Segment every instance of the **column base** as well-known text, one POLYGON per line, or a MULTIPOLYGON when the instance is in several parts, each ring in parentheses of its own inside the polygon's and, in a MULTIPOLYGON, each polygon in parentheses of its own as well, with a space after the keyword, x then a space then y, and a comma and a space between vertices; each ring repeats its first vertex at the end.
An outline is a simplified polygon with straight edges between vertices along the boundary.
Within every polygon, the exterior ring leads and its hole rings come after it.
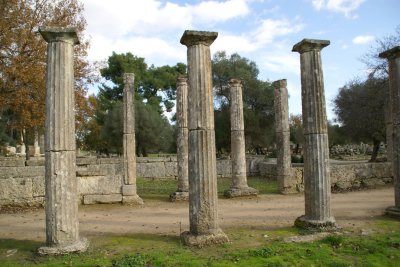
POLYGON ((78 241, 72 244, 62 245, 50 247, 40 247, 38 250, 38 254, 41 255, 60 255, 73 253, 77 253, 84 252, 88 249, 89 245, 89 241, 85 238, 80 238, 78 241))
POLYGON ((240 197, 247 196, 257 196, 259 191, 251 187, 249 187, 235 188, 233 187, 225 191, 224 192, 224 196, 228 198, 240 197))
POLYGON ((171 202, 182 201, 188 201, 189 199, 189 192, 185 191, 177 191, 173 193, 171 193, 169 198, 171 202))
POLYGON ((125 205, 131 206, 138 205, 143 205, 144 203, 142 199, 137 195, 132 195, 127 196, 122 196, 122 204, 125 205))
POLYGON ((209 233, 203 234, 194 234, 188 231, 182 233, 181 235, 181 239, 185 245, 192 247, 202 248, 203 247, 209 246, 226 243, 230 241, 229 240, 227 236, 220 228, 209 233))
POLYGON ((324 221, 316 220, 310 220, 305 218, 305 215, 298 217, 295 221, 294 225, 297 227, 304 228, 312 230, 321 231, 333 231, 338 229, 338 227, 336 223, 334 218, 332 217, 324 221))
POLYGON ((385 214, 391 217, 396 218, 400 218, 400 208, 394 206, 390 206, 392 207, 388 207, 385 211, 385 214))

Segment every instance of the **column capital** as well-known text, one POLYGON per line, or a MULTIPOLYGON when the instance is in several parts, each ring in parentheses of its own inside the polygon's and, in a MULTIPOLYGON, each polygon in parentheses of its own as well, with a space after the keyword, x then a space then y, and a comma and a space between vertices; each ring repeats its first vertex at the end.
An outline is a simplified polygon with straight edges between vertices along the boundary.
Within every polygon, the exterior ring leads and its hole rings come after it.
POLYGON ((218 34, 217 32, 202 31, 198 31, 186 30, 185 31, 180 40, 180 43, 187 46, 188 47, 200 44, 202 44, 206 46, 210 46, 214 41, 217 38, 218 34))
POLYGON ((69 42, 73 44, 74 45, 76 45, 80 43, 77 35, 77 31, 75 27, 66 27, 44 26, 40 26, 38 30, 38 31, 42 36, 48 43, 55 42, 69 42))
POLYGON ((231 78, 228 83, 230 87, 231 85, 231 87, 234 86, 241 86, 242 84, 242 83, 241 79, 235 78, 231 78))
POLYGON ((134 79, 135 77, 134 73, 124 73, 123 78, 124 84, 127 85, 133 85, 134 83, 134 79))
POLYGON ((181 85, 182 84, 187 84, 187 76, 185 75, 178 75, 177 80, 177 86, 181 85))
POLYGON ((313 50, 315 50, 319 51, 330 44, 330 41, 328 40, 307 39, 303 39, 303 40, 294 45, 292 49, 292 52, 298 52, 301 54, 305 52, 309 52, 313 50))
POLYGON ((389 60, 391 59, 395 59, 400 57, 400 46, 396 46, 379 54, 380 59, 381 58, 385 58, 389 60))
POLYGON ((272 84, 275 89, 286 88, 287 86, 287 81, 286 79, 282 79, 280 80, 274 81, 273 84, 272 84))

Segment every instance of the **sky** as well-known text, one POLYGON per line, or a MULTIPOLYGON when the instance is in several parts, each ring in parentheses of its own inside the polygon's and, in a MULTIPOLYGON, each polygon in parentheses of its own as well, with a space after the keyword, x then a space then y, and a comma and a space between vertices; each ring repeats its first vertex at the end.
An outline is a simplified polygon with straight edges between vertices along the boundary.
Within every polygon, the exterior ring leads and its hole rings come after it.
MULTIPOLYGON (((218 31, 218 37, 211 46, 211 53, 224 50, 229 54, 236 53, 256 63, 260 71, 259 79, 272 82, 281 79, 287 79, 289 95, 289 112, 293 114, 301 114, 300 54, 292 52, 292 47, 304 38, 330 40, 331 44, 321 51, 327 113, 329 119, 334 120, 332 100, 346 83, 356 78, 365 78, 368 72, 365 65, 359 60, 375 44, 376 40, 395 33, 395 29, 400 23, 399 11, 400 7, 400 0, 227 0, 193 1, 171 0, 167 1, 155 0, 82 0, 85 7, 84 15, 88 23, 86 33, 92 42, 88 56, 90 61, 106 61, 113 51, 120 53, 130 52, 136 56, 145 58, 147 65, 174 65, 179 62, 186 63, 186 46, 180 44, 179 40, 185 30, 218 31)), ((92 88, 89 93, 96 93, 96 89, 92 88)))

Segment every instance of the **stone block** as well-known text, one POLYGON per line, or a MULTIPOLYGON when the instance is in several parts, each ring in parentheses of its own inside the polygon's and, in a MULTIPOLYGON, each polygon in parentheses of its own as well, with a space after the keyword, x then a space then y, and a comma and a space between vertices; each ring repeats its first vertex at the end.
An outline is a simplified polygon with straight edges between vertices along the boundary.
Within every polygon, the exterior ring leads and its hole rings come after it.
POLYGON ((116 158, 101 158, 97 160, 97 163, 100 164, 115 164, 120 163, 122 162, 122 158, 120 157, 116 158))
POLYGON ((43 157, 39 158, 33 158, 27 161, 26 162, 26 166, 44 166, 45 164, 45 158, 43 157))
POLYGON ((166 177, 165 165, 164 162, 154 162, 150 163, 141 163, 137 164, 137 176, 139 177, 152 178, 162 178, 166 177))
POLYGON ((0 179, 0 199, 4 199, 6 200, 8 199, 13 202, 22 202, 33 198, 32 187, 32 182, 31 178, 13 178, 9 179, 0 179))
POLYGON ((41 177, 32 177, 32 191, 33 197, 44 197, 45 195, 45 177, 43 176, 39 176, 41 177))
POLYGON ((25 166, 25 159, 20 159, 14 158, 8 159, 10 158, 2 158, 4 159, 0 160, 0 167, 21 167, 25 166))
POLYGON ((109 194, 107 195, 84 195, 83 200, 83 204, 87 205, 94 204, 100 204, 117 203, 122 202, 122 195, 120 194, 109 194))
POLYGON ((88 165, 97 164, 97 158, 95 157, 78 157, 77 156, 76 161, 77 166, 84 165, 88 165))
POLYGON ((120 194, 121 192, 122 180, 122 176, 87 176, 83 177, 78 177, 78 187, 80 195, 91 195, 116 194, 120 194))
POLYGON ((18 176, 17 167, 0 167, 0 179, 8 179, 13 178, 18 176))
POLYGON ((216 164, 217 174, 218 176, 223 177, 231 177, 232 171, 231 160, 227 159, 219 159, 221 160, 217 160, 216 164))
POLYGON ((176 161, 167 161, 169 162, 165 162, 165 173, 166 177, 177 177, 178 174, 177 163, 176 161))
POLYGON ((19 177, 32 177, 43 176, 44 178, 45 172, 45 166, 24 166, 26 167, 17 168, 17 174, 15 174, 19 177))

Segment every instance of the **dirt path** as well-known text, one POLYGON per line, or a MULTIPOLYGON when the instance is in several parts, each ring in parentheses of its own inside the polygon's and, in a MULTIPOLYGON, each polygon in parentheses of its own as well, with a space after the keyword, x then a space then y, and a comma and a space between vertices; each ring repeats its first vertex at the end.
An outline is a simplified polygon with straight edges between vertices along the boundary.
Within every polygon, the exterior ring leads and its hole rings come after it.
MULTIPOLYGON (((81 235, 88 237, 98 235, 135 233, 145 233, 179 235, 180 231, 188 230, 188 203, 148 202, 142 207, 130 207, 118 205, 106 205, 80 206, 79 214, 81 235)), ((299 194, 295 195, 265 195, 250 199, 219 199, 219 216, 221 228, 240 227, 258 228, 268 230, 283 227, 291 226, 296 218, 304 213, 304 195, 299 194)), ((333 213, 339 225, 343 227, 362 227, 374 217, 382 215, 386 207, 394 204, 394 196, 393 187, 338 194, 332 194, 332 205, 333 213)), ((0 214, 0 239, 11 239, 45 241, 45 218, 44 209, 24 213, 10 214, 0 214)))

